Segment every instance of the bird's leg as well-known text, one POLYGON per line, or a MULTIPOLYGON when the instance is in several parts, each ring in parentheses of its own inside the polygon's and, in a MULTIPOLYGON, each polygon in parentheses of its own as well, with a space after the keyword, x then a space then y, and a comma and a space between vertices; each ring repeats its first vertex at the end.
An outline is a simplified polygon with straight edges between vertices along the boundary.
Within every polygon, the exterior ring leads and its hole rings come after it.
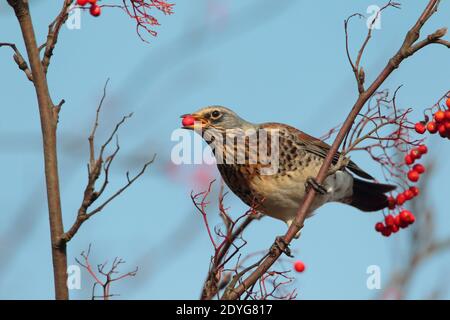
POLYGON ((344 168, 349 164, 350 160, 350 158, 348 157, 346 157, 341 154, 336 164, 332 165, 329 170, 327 174, 327 176, 328 176, 332 175, 338 171, 343 169, 344 168))
MULTIPOLYGON (((291 225, 292 224, 294 223, 294 219, 292 219, 287 221, 286 222, 286 223, 288 227, 288 229, 291 225)), ((301 234, 301 230, 299 230, 294 237, 296 239, 298 239, 299 238, 301 234)))
POLYGON ((285 240, 283 236, 278 236, 275 241, 272 247, 273 249, 277 248, 287 255, 289 257, 293 257, 290 250, 289 245, 285 240))
MULTIPOLYGON (((346 167, 349 163, 350 162, 350 158, 340 155, 338 160, 336 164, 332 165, 328 171, 327 176, 328 176, 332 175, 346 167)), ((308 177, 306 181, 306 192, 307 190, 308 192, 309 188, 313 188, 316 192, 324 196, 327 192, 327 190, 323 185, 318 183, 316 179, 312 177, 308 177)))
POLYGON ((327 192, 327 190, 322 184, 318 183, 316 179, 312 177, 308 177, 306 180, 305 187, 306 185, 306 192, 308 192, 310 188, 311 188, 321 195, 325 195, 327 192))

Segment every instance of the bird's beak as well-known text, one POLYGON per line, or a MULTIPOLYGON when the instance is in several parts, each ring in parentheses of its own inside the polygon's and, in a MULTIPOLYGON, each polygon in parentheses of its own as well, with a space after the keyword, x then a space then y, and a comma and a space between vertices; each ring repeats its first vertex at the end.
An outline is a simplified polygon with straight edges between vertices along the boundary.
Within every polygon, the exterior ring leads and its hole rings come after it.
POLYGON ((209 125, 209 121, 200 115, 195 113, 192 114, 185 114, 180 117, 184 120, 182 120, 182 128, 191 130, 198 129, 202 129, 208 126, 209 125))

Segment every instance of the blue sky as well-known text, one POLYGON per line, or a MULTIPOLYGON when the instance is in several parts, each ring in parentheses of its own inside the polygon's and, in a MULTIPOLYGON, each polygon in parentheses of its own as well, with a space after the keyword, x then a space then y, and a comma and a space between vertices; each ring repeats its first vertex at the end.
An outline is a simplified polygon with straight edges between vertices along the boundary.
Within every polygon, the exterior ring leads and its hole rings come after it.
MULTIPOLYGON (((66 229, 74 219, 86 180, 87 138, 105 80, 111 78, 99 133, 99 142, 107 136, 109 130, 124 114, 135 112, 120 134, 121 151, 112 176, 111 192, 124 183, 126 170, 135 170, 156 152, 157 160, 140 181, 98 215, 85 224, 69 246, 69 263, 92 243, 92 260, 99 263, 119 255, 127 261, 124 270, 140 267, 137 277, 119 283, 113 290, 127 299, 198 298, 212 249, 200 217, 193 209, 189 195, 192 188, 199 186, 192 182, 195 166, 178 167, 175 178, 167 174, 173 145, 169 135, 180 126, 179 116, 210 104, 229 106, 251 122, 273 121, 287 123, 318 137, 345 118, 357 95, 356 85, 345 55, 343 20, 355 11, 364 13, 370 4, 384 5, 383 1, 266 1, 198 0, 176 2, 174 16, 160 16, 159 36, 147 44, 138 39, 133 22, 117 9, 105 9, 98 19, 83 13, 79 31, 63 28, 49 72, 49 85, 54 101, 66 100, 59 123, 59 158, 64 219, 66 229)), ((0 169, 2 180, 0 227, 1 264, 0 298, 18 298, 45 299, 53 297, 48 225, 42 169, 40 130, 34 89, 12 60, 9 48, 0 48, 0 96, 3 114, 0 118, 0 169), (18 243, 10 253, 11 239, 18 243)), ((408 230, 387 239, 373 232, 373 224, 381 219, 381 214, 364 214, 344 205, 330 204, 318 210, 318 214, 307 221, 301 238, 292 245, 298 257, 307 264, 307 272, 295 276, 300 299, 323 298, 370 299, 378 293, 366 288, 366 268, 370 265, 381 266, 383 285, 394 268, 406 263, 408 230)), ((402 84, 397 103, 404 107, 414 107, 417 118, 423 108, 430 106, 449 89, 449 51, 433 45, 406 61, 382 86, 393 89, 402 84)), ((363 60, 367 81, 371 81, 398 48, 406 32, 420 14, 423 5, 405 1, 401 10, 391 9, 382 14, 381 30, 376 30, 363 60)), ((445 142, 433 136, 430 156, 436 163, 439 173, 432 179, 430 204, 437 212, 436 234, 440 237, 450 234, 447 205, 443 200, 450 170, 447 160, 450 154, 445 142)), ((450 254, 441 254, 419 268, 410 289, 410 298, 423 298, 448 276, 450 254)), ((248 229, 246 253, 269 248, 275 236, 287 231, 284 223, 266 217, 248 229)), ((32 1, 32 13, 38 39, 43 40, 49 23, 60 9, 53 1, 32 1)), ((0 7, 0 41, 13 42, 24 52, 17 23, 10 8, 3 3, 0 7)), ((439 11, 423 29, 426 34, 449 22, 450 3, 443 2, 439 11)), ((366 31, 365 21, 356 19, 351 24, 351 46, 355 52, 366 31)), ((83 272, 82 289, 71 291, 72 298, 89 299, 91 279, 83 272)), ((362 154, 354 157, 369 173, 380 174, 379 169, 362 154)), ((229 196, 228 203, 236 216, 247 208, 234 196, 229 196)))

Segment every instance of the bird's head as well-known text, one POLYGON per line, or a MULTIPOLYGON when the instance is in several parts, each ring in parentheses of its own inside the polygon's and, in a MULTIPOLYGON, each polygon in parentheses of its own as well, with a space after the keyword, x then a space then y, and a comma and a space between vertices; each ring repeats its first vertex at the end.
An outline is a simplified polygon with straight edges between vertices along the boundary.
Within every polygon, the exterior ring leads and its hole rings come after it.
POLYGON ((184 129, 191 129, 189 130, 199 129, 201 130, 214 129, 224 133, 227 130, 241 129, 245 129, 252 125, 248 122, 239 117, 236 113, 229 109, 225 107, 219 106, 207 106, 209 107, 202 108, 195 112, 191 114, 186 114, 180 117, 183 117, 182 124, 184 129))

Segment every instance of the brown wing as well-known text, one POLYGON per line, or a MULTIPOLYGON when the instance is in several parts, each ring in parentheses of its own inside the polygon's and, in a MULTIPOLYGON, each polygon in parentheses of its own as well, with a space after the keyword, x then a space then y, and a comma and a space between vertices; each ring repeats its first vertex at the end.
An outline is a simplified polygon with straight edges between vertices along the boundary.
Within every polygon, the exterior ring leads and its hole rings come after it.
MULTIPOLYGON (((305 150, 323 158, 325 158, 327 154, 330 149, 330 145, 293 127, 284 124, 274 123, 266 123, 261 125, 261 127, 266 128, 278 128, 282 127, 295 134, 298 138, 301 144, 304 146, 305 150)), ((372 176, 363 170, 352 161, 350 160, 349 164, 347 165, 347 169, 359 176, 363 178, 371 180, 375 180, 372 176)), ((336 164, 339 159, 340 153, 341 152, 337 152, 333 158, 333 164, 336 164)))

